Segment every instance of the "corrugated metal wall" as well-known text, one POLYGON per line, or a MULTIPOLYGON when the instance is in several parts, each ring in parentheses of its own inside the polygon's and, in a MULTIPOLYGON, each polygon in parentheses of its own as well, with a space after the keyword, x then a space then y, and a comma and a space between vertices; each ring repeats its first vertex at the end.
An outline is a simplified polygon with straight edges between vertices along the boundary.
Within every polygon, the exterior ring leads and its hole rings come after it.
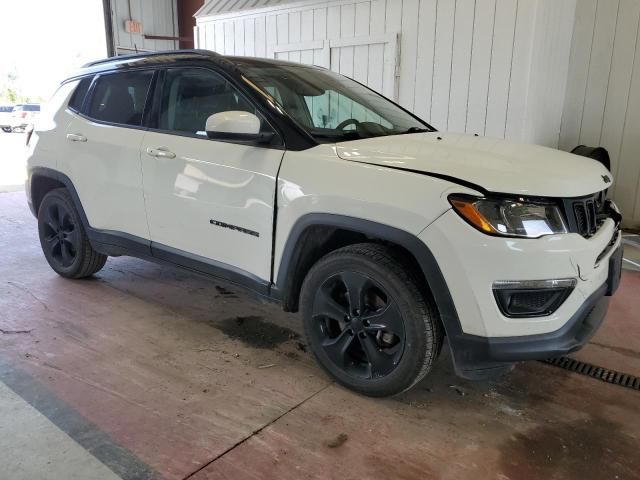
POLYGON ((612 195, 622 210, 627 225, 640 228, 640 0, 578 0, 567 90, 563 116, 560 147, 569 149, 578 144, 601 145, 609 150, 615 179, 612 195))
MULTIPOLYGON (((388 48, 373 44, 342 48, 338 60, 331 54, 331 67, 351 76, 390 96, 397 96, 400 103, 443 130, 474 133, 537 143, 557 147, 565 92, 576 0, 337 0, 329 1, 310 0, 289 5, 274 6, 258 13, 251 10, 199 17, 198 22, 197 45, 227 54, 269 56, 269 46, 338 38, 342 39, 400 33, 401 60, 396 74, 376 70, 376 66, 381 66, 388 48), (394 83, 397 95, 389 95, 387 85, 394 83)), ((295 53, 289 59, 304 62, 304 53, 295 53)))
POLYGON ((175 49, 178 47, 178 42, 167 40, 155 40, 145 39, 143 35, 126 33, 125 28, 125 21, 130 18, 143 23, 143 33, 162 36, 178 36, 177 13, 176 0, 111 0, 113 30, 116 50, 121 54, 131 53, 135 51, 151 51, 175 49))

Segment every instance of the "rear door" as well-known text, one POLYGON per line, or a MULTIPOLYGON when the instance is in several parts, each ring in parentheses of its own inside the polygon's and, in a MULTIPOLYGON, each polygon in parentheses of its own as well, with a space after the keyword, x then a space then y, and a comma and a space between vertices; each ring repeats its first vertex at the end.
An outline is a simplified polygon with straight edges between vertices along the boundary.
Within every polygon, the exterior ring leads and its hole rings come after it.
POLYGON ((154 74, 154 70, 140 70, 99 75, 94 81, 87 98, 80 111, 73 114, 73 118, 66 131, 66 142, 68 146, 65 153, 60 155, 58 164, 61 170, 72 179, 92 228, 124 233, 138 239, 150 239, 142 189, 142 178, 140 150, 144 132, 141 126, 146 102, 154 74))
MULTIPOLYGON (((284 153, 282 149, 207 139, 205 131, 206 118, 215 113, 238 110, 256 113, 255 107, 231 84, 217 72, 205 68, 186 67, 169 69, 163 73, 155 99, 157 115, 142 144, 142 165, 146 203, 154 256, 182 263, 188 258, 224 273, 232 270, 236 272, 230 279, 237 281, 248 278, 265 282, 270 281, 274 203, 277 172, 284 153)), ((265 131, 272 128, 263 120, 262 124, 265 131)))

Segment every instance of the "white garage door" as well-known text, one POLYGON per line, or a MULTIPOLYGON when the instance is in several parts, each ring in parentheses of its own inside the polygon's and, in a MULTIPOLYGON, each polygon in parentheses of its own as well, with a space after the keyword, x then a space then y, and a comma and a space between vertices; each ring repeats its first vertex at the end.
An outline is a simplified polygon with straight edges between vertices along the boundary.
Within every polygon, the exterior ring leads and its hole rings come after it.
POLYGON ((332 40, 323 40, 284 44, 277 44, 269 48, 267 56, 271 58, 286 60, 305 64, 321 66, 355 79, 390 98, 397 99, 397 78, 399 62, 398 39, 398 34, 385 34, 383 35, 356 37, 332 40))
MULTIPOLYGON (((271 58, 325 67, 354 79, 393 99, 397 99, 398 44, 396 35, 381 35, 377 36, 355 37, 346 39, 324 40, 276 45, 269 48, 267 56, 271 58)), ((381 118, 345 97, 334 92, 328 92, 321 96, 308 98, 308 107, 316 125, 322 125, 326 128, 334 128, 342 122, 355 116, 364 117, 371 121, 384 122, 381 118)))

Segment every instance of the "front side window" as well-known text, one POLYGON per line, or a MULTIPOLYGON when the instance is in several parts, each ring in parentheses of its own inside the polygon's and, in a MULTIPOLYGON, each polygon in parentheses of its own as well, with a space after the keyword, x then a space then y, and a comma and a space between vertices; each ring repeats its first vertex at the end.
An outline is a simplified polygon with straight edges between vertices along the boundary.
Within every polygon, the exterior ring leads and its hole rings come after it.
POLYGON ((248 80, 268 94, 300 125, 318 140, 333 141, 346 140, 434 130, 429 125, 417 119, 380 95, 346 77, 324 69, 300 65, 261 65, 245 64, 240 67, 248 80))
POLYGON ((87 113, 89 117, 101 121, 126 125, 141 126, 144 107, 153 75, 153 71, 137 71, 111 74, 101 76, 97 79, 87 113))
POLYGON ((167 69, 162 89, 157 129, 193 135, 206 136, 205 130, 207 119, 214 114, 227 111, 245 111, 253 113, 260 117, 253 106, 239 93, 237 89, 221 76, 210 70, 198 68, 188 68, 184 69, 167 69))

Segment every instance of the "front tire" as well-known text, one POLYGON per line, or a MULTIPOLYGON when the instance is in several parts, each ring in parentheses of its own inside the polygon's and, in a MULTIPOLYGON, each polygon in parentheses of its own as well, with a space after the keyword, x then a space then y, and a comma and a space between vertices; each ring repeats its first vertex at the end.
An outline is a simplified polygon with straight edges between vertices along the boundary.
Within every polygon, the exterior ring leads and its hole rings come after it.
POLYGON ((41 203, 38 213, 38 229, 41 246, 46 259, 53 270, 60 275, 66 278, 78 279, 90 276, 102 269, 106 262, 107 256, 96 252, 92 247, 84 229, 79 215, 67 190, 62 188, 53 190, 46 194, 41 203))
POLYGON ((320 365, 341 384, 362 394, 379 397, 392 395, 408 390, 423 378, 431 369, 439 354, 442 343, 442 335, 439 318, 431 300, 421 291, 415 278, 404 265, 397 252, 385 246, 376 244, 356 244, 334 251, 321 259, 313 266, 304 281, 301 294, 301 306, 306 336, 311 349, 320 365))

